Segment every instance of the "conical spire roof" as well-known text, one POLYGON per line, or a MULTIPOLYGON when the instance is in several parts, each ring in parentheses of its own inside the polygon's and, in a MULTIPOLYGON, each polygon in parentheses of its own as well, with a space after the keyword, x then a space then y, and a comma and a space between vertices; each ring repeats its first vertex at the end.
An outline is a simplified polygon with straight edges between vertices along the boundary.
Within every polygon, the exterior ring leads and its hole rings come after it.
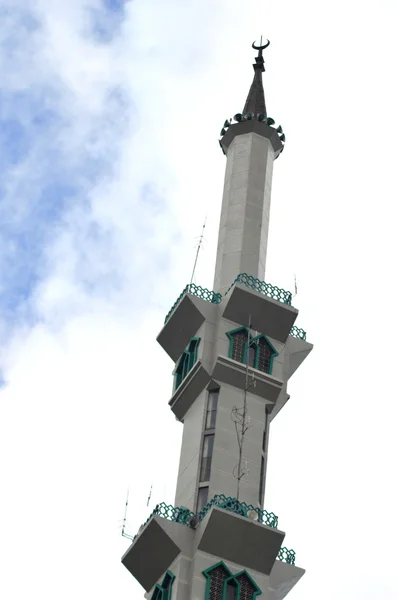
POLYGON ((254 113, 254 115, 261 114, 266 115, 266 108, 262 78, 262 74, 265 70, 264 65, 264 61, 262 53, 265 48, 267 48, 270 42, 268 42, 264 45, 256 46, 253 42, 252 47, 258 50, 258 56, 254 59, 257 61, 253 64, 254 72, 254 76, 245 105, 243 110, 243 114, 254 113))

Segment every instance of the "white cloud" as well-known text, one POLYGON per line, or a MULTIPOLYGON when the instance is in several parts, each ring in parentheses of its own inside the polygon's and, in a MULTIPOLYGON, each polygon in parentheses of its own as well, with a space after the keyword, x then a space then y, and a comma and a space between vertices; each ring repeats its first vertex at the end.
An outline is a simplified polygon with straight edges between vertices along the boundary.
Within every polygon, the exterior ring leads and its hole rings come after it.
POLYGON ((332 599, 395 598, 398 584, 393 566, 396 526, 394 464, 396 407, 389 377, 395 365, 393 303, 395 299, 395 181, 396 93, 393 81, 393 6, 339 2, 329 9, 318 3, 209 2, 126 2, 123 16, 103 38, 93 28, 93 11, 102 9, 99 0, 59 2, 0 2, 2 59, 0 63, 2 120, 20 122, 29 138, 28 150, 2 172, 0 260, 5 306, 1 327, 0 365, 7 383, 0 396, 1 499, 2 597, 12 600, 31 595, 43 598, 141 598, 141 590, 119 561, 127 546, 116 527, 123 515, 126 487, 130 485, 130 525, 133 533, 147 516, 146 497, 153 480, 154 499, 172 502, 181 431, 168 409, 172 365, 154 341, 166 313, 189 279, 194 259, 194 239, 208 213, 205 250, 200 257, 196 281, 211 287, 224 164, 216 138, 224 120, 242 108, 250 80, 251 42, 260 25, 273 42, 267 51, 266 96, 270 114, 285 126, 287 149, 275 165, 268 267, 268 280, 292 289, 294 271, 298 276, 300 321, 317 348, 291 385, 292 399, 273 424, 265 505, 277 513, 288 544, 296 550, 299 564, 309 571, 291 597, 332 599))

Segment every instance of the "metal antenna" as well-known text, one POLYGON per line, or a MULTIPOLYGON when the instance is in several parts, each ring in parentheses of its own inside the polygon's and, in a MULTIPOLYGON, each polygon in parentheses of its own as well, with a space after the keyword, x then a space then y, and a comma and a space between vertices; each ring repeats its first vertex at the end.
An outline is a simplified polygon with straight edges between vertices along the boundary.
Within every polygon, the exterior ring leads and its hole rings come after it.
POLYGON ((130 535, 126 533, 125 532, 126 522, 127 518, 127 514, 129 495, 129 488, 127 491, 127 495, 125 507, 125 512, 123 521, 122 532, 122 536, 131 540, 135 539, 130 535))
POLYGON ((294 276, 294 286, 295 290, 294 297, 297 296, 298 291, 297 288, 297 284, 296 273, 294 276))
POLYGON ((153 486, 153 484, 151 484, 151 485, 148 498, 147 501, 147 506, 148 508, 149 504, 151 498, 153 486))
POLYGON ((202 244, 204 231, 206 225, 207 217, 206 215, 199 241, 193 269, 191 278, 190 285, 192 284, 195 272, 198 259, 199 252, 202 244))

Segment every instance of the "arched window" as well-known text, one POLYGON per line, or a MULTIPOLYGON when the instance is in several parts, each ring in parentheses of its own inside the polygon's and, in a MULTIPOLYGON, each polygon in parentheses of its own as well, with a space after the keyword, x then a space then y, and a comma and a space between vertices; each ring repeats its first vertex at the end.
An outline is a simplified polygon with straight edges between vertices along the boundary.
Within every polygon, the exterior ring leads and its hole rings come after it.
POLYGON ((226 333, 230 341, 229 358, 245 364, 251 367, 270 374, 272 373, 272 366, 274 357, 278 354, 276 350, 265 336, 261 334, 254 338, 252 336, 245 327, 242 327, 226 333))
POLYGON ((256 356, 256 368, 261 371, 268 373, 272 373, 272 365, 274 357, 278 354, 276 350, 265 336, 262 334, 253 339, 252 344, 256 344, 257 353, 256 356))
POLYGON ((202 572, 207 580, 205 600, 255 600, 256 596, 262 593, 259 587, 245 570, 233 575, 222 561, 202 572))
POLYGON ((251 578, 245 571, 235 576, 235 579, 239 585, 240 593, 239 600, 253 600, 260 592, 258 587, 251 578))
POLYGON ((222 562, 220 562, 203 572, 203 573, 207 579, 206 594, 206 600, 223 600, 224 582, 233 575, 230 572, 222 562))
POLYGON ((200 338, 192 338, 189 344, 187 349, 184 351, 179 360, 176 367, 175 372, 174 389, 176 390, 185 378, 188 373, 193 367, 197 360, 198 349, 200 338))
POLYGON ((175 577, 175 575, 169 571, 167 571, 163 579, 162 584, 156 584, 154 591, 152 595, 151 600, 171 600, 172 587, 175 577))
MULTIPOLYGON (((229 357, 239 362, 246 362, 246 352, 248 337, 248 331, 246 327, 242 327, 240 328, 226 333, 230 340, 230 348, 229 357)), ((249 337, 250 340, 250 334, 249 337)))

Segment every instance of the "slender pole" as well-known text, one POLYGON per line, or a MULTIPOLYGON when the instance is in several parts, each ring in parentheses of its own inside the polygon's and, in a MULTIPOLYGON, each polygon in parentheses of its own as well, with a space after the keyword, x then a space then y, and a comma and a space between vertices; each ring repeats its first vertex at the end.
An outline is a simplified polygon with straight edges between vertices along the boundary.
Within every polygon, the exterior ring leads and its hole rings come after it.
POLYGON ((193 269, 191 278, 190 285, 191 285, 193 281, 194 275, 196 268, 199 253, 203 239, 203 235, 206 224, 207 217, 206 217, 203 225, 198 246, 196 255, 193 269))
POLYGON ((238 469, 237 500, 239 500, 240 486, 240 480, 243 478, 244 472, 242 472, 243 445, 244 440, 244 436, 246 432, 246 424, 247 402, 247 391, 249 387, 249 379, 248 375, 249 363, 250 333, 251 329, 251 315, 249 315, 249 322, 247 334, 246 366, 245 379, 244 399, 242 416, 241 439, 239 445, 239 458, 238 469))

